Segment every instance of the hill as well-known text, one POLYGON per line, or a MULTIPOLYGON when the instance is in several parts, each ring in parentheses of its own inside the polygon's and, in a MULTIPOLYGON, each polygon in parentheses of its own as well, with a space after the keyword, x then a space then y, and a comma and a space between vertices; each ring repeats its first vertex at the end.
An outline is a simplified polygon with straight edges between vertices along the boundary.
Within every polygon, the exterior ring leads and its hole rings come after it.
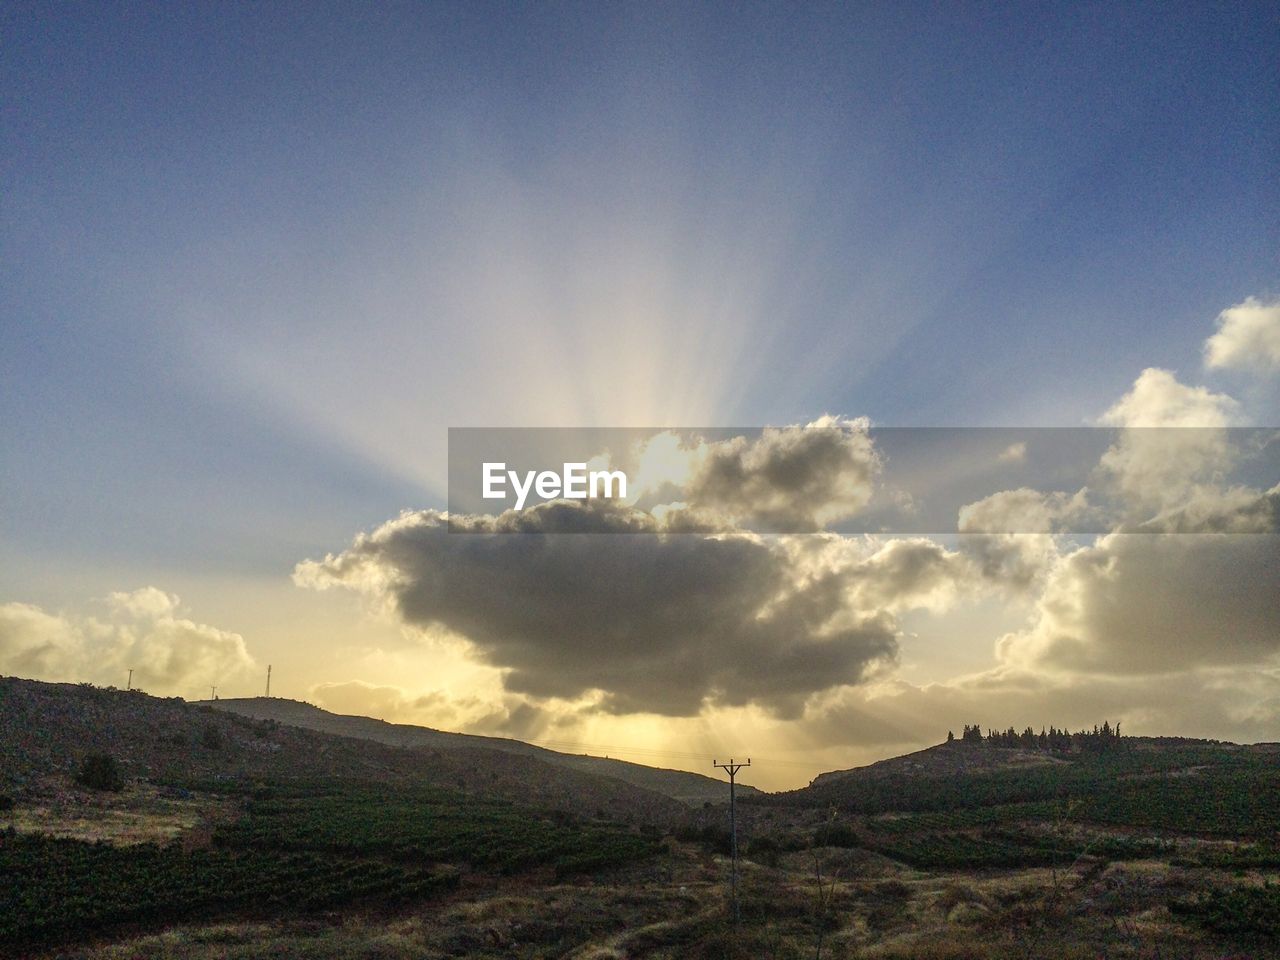
POLYGON ((751 800, 758 805, 813 810, 838 810, 844 814, 871 818, 968 811, 961 819, 979 821, 1027 818, 1043 821, 1069 815, 1077 820, 1148 827, 1192 835, 1229 835, 1237 838, 1272 839, 1280 825, 1280 809, 1272 800, 1280 784, 1280 756, 1274 744, 1241 745, 1206 740, 1125 737, 1114 740, 1104 749, 1053 753, 1006 747, 985 742, 941 744, 916 753, 859 768, 819 775, 807 787, 751 800))
POLYGON ((973 744, 957 742, 939 744, 913 753, 876 762, 865 766, 820 774, 811 782, 810 787, 828 788, 833 782, 848 778, 878 779, 899 776, 951 776, 1050 765, 1064 763, 1062 759, 1044 752, 1019 749, 991 749, 984 743, 973 744))
MULTIPOLYGON (((723 802, 727 795, 724 781, 690 772, 660 768, 610 758, 562 753, 512 739, 453 733, 410 724, 397 724, 361 716, 335 714, 310 704, 285 698, 259 698, 205 700, 197 704, 259 720, 270 720, 292 726, 407 748, 427 747, 443 751, 482 749, 530 758, 590 775, 608 777, 691 804, 700 804, 705 801, 723 802)), ((756 788, 739 784, 739 795, 760 795, 756 788)))
POLYGON ((989 742, 942 745, 865 767, 823 774, 802 790, 744 797, 737 818, 741 924, 730 924, 726 892, 731 841, 725 806, 685 806, 666 796, 539 758, 539 748, 494 738, 483 748, 468 737, 329 714, 287 701, 265 704, 293 717, 368 734, 359 738, 139 693, 0 678, 0 877, 0 953, 64 960, 117 960, 146 955, 211 960, 253 956, 491 958, 776 956, 942 957, 1011 960, 1027 957, 1275 956, 1280 939, 1280 748, 1179 739, 1114 738, 1095 748, 1038 751, 989 742), (123 791, 80 789, 68 775, 94 750, 115 755, 130 778, 123 791))
POLYGON ((432 785, 588 816, 602 815, 625 822, 667 823, 685 808, 671 798, 624 781, 547 763, 538 758, 469 747, 439 749, 423 746, 398 746, 308 729, 137 692, 0 677, 0 793, 35 789, 43 780, 70 777, 88 753, 107 753, 119 760, 128 778, 187 785, 213 781, 225 784, 263 779, 315 780, 340 779, 377 784, 432 785))

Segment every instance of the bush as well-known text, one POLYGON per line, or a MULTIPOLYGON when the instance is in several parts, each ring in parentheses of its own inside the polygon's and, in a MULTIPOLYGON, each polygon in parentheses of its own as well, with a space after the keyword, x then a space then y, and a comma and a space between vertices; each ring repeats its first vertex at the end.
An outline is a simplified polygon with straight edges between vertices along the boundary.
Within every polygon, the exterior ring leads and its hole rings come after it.
POLYGON ((82 786, 92 789, 118 792, 124 788, 124 779, 118 763, 113 757, 105 754, 91 754, 85 758, 75 779, 82 786))
POLYGON ((813 846, 850 847, 859 847, 859 838, 853 827, 847 824, 834 822, 820 825, 814 832, 813 841, 813 846))
POLYGON ((201 736, 201 743, 206 749, 217 751, 222 749, 224 745, 224 737, 219 728, 211 723, 205 726, 201 736))
POLYGON ((1173 915, 1183 917, 1219 934, 1248 942, 1280 942, 1280 887, 1269 882, 1261 887, 1212 888, 1195 900, 1170 903, 1170 908, 1173 915))
POLYGON ((686 824, 676 828, 674 835, 678 841, 697 843, 710 852, 726 855, 730 855, 732 846, 730 830, 724 827, 710 825, 698 826, 686 824))
POLYGON ((752 839, 748 845, 747 856, 758 863, 775 868, 779 865, 781 851, 781 847, 774 838, 767 836, 759 836, 752 839))
POLYGON ((12 797, 0 794, 0 812, 10 811, 14 806, 14 801, 12 797))

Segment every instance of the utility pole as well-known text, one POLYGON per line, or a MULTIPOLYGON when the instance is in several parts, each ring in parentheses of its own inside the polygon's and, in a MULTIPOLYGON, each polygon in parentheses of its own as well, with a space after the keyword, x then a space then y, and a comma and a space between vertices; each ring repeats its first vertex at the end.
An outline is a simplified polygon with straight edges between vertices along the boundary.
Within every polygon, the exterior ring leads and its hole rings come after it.
POLYGON ((132 677, 134 671, 133 668, 129 668, 128 672, 127 691, 131 691, 132 687, 131 685, 132 677))
POLYGON ((270 698, 270 692, 271 672, 272 668, 269 663, 267 671, 266 684, 266 692, 265 694, 266 698, 270 698))
POLYGON ((733 912, 733 921, 736 926, 740 921, 740 911, 738 897, 738 852, 736 822, 736 774, 744 767, 749 767, 751 763, 750 757, 744 762, 737 762, 731 757, 729 761, 723 764, 713 760, 713 767, 723 769, 729 774, 730 792, 731 849, 731 888, 733 912))
POLYGON ((217 700, 216 690, 216 686, 211 686, 211 700, 217 700))

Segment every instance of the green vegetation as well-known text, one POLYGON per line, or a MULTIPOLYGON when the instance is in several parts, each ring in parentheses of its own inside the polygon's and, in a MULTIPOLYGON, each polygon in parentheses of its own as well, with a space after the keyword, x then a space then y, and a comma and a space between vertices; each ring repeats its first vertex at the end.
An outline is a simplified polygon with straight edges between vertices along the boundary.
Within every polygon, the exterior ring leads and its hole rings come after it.
POLYGON ((231 847, 289 851, 312 850, 344 852, 411 862, 463 863, 508 873, 543 865, 552 866, 558 876, 625 863, 652 853, 653 843, 612 824, 576 823, 565 815, 541 814, 500 801, 466 797, 440 789, 403 787, 396 789, 324 783, 273 787, 257 791, 247 807, 247 817, 217 833, 214 843, 231 847))
MULTIPOLYGON (((1003 731, 989 730, 984 738, 980 725, 965 725, 960 742, 985 744, 989 746, 1067 753, 1075 751, 1101 752, 1121 748, 1122 744, 1119 723, 1113 728, 1109 722, 1104 722, 1101 726, 1095 725, 1092 731, 1084 730, 1072 732, 1051 726, 1037 734, 1029 725, 1020 734, 1013 726, 1003 731)), ((954 743, 957 739, 952 731, 948 731, 946 743, 954 743)))
POLYGON ((0 942, 28 942, 85 935, 114 924, 173 922, 239 911, 274 914, 349 903, 376 895, 379 899, 420 897, 456 885, 459 874, 443 865, 482 867, 506 873, 544 865, 560 876, 629 862, 652 853, 653 843, 610 823, 573 824, 564 816, 544 816, 510 804, 425 788, 380 789, 369 784, 328 783, 259 786, 239 819, 214 831, 209 848, 186 851, 179 845, 146 844, 125 848, 38 836, 4 837, 0 844, 0 942))
POLYGON ((861 847, 923 869, 974 869, 1064 865, 1082 856, 1105 861, 1164 859, 1183 865, 1236 869, 1280 866, 1280 852, 1272 840, 1280 826, 1280 770, 1270 758, 1209 745, 1147 750, 1121 750, 1080 754, 1061 764, 948 776, 888 775, 873 779, 850 778, 817 785, 782 798, 791 806, 806 798, 816 807, 818 799, 846 814, 847 820, 822 824, 811 833, 814 846, 861 847))
POLYGON ((76 782, 83 786, 91 789, 118 792, 124 788, 124 778, 117 762, 113 757, 105 754, 91 754, 84 759, 76 776, 76 782))
POLYGON ((774 798, 742 801, 838 809, 846 813, 873 816, 891 813, 943 813, 947 817, 968 816, 972 810, 979 823, 990 816, 1001 823, 1011 807, 1018 806, 1032 817, 1045 817, 1060 806, 1072 804, 1072 820, 1221 837, 1266 837, 1280 830, 1280 805, 1273 801, 1280 792, 1280 766, 1271 758, 1212 745, 1145 750, 1132 748, 1074 755, 1068 762, 963 775, 938 776, 898 773, 872 778, 842 777, 774 798))
POLYGON ((220 751, 225 747, 226 739, 221 730, 211 722, 205 726, 201 734, 201 745, 207 749, 213 751, 220 751))
POLYGON ((1280 885, 1269 883, 1261 887, 1214 888, 1196 899, 1171 904, 1172 911, 1216 933, 1248 942, 1280 941, 1280 885))
POLYGON ((0 874, 10 879, 0 890, 0 941, 29 941, 91 933, 109 925, 130 922, 150 923, 206 917, 221 911, 252 907, 257 910, 307 909, 342 903, 372 895, 416 896, 455 885, 457 877, 424 868, 308 851, 279 856, 270 852, 239 849, 183 851, 151 844, 125 848, 29 835, 7 838, 0 845, 0 874))
POLYGON ((244 960, 263 955, 332 960, 465 956, 485 960, 539 960, 548 956, 721 957, 1020 960, 1028 956, 1095 957, 1270 955, 1275 945, 1280 825, 1280 748, 1123 737, 1105 724, 1095 731, 964 731, 961 739, 860 771, 824 776, 806 789, 770 797, 739 795, 741 926, 733 929, 726 901, 730 843, 727 811, 721 803, 682 808, 653 795, 518 757, 401 750, 131 694, 5 681, 0 695, 0 955, 52 950, 71 960, 134 960, 141 956, 244 960), (67 782, 66 757, 100 756, 81 770, 81 783, 128 788, 89 797, 67 782), (617 864, 608 881, 567 879, 617 864))

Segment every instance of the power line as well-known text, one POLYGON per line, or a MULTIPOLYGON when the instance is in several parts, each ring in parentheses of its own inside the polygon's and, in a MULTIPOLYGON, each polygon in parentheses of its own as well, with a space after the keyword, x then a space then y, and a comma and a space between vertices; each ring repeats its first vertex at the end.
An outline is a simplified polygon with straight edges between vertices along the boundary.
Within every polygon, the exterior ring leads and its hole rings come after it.
POLYGON ((731 890, 733 913, 733 921, 736 926, 740 921, 740 911, 738 897, 738 850, 736 824, 736 775, 742 768, 752 766, 750 757, 744 762, 737 762, 731 757, 727 763, 721 763, 713 759, 713 766, 724 770, 729 774, 730 800, 731 839, 731 890))

